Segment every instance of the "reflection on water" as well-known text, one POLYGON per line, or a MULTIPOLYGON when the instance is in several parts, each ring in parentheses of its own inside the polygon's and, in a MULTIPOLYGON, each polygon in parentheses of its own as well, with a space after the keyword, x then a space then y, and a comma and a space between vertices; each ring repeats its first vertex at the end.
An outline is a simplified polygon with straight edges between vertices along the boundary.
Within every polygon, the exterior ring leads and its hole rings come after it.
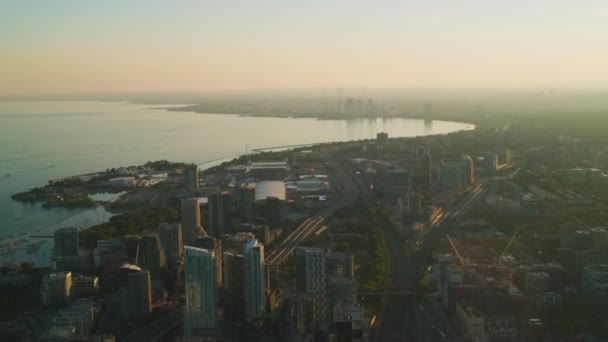
MULTIPOLYGON (((89 173, 121 166, 139 165, 149 161, 163 159, 199 163, 210 161, 215 164, 222 160, 245 153, 246 146, 251 150, 262 148, 375 138, 377 132, 385 131, 393 138, 446 133, 475 128, 469 124, 439 121, 426 122, 419 120, 396 118, 382 118, 342 120, 327 120, 261 117, 180 112, 168 112, 157 105, 153 107, 128 103, 81 101, 0 102, 0 175, 11 175, 0 182, 0 234, 12 234, 38 230, 58 222, 82 215, 82 210, 62 208, 45 209, 38 204, 23 204, 9 199, 12 194, 45 184, 48 180, 70 175, 89 173)), ((98 223, 94 218, 102 208, 92 211, 93 219, 77 223, 82 227, 98 223)))

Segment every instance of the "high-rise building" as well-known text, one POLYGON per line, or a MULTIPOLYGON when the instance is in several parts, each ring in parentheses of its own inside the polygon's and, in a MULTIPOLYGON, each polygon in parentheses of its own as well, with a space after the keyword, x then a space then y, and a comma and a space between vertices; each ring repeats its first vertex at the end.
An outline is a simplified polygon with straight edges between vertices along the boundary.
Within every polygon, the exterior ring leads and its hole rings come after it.
POLYGON ((246 245, 244 249, 244 269, 245 309, 246 317, 251 320, 263 318, 265 314, 265 304, 266 300, 265 295, 266 290, 265 281, 264 246, 255 239, 251 239, 246 245))
POLYGON ((366 329, 365 324, 364 309, 362 305, 358 304, 337 304, 333 311, 333 320, 335 324, 335 341, 355 342, 366 341, 364 332, 366 329))
POLYGON ((427 120, 432 119, 433 113, 433 103, 429 102, 424 104, 424 118, 427 120))
POLYGON ((193 242, 197 237, 200 233, 205 233, 201 225, 200 208, 199 198, 193 198, 191 199, 183 199, 181 202, 181 216, 182 234, 183 244, 187 245, 193 242))
POLYGON ((146 270, 150 271, 150 276, 154 290, 162 287, 161 280, 161 273, 166 265, 166 259, 165 254, 160 242, 158 234, 155 232, 147 232, 142 237, 141 244, 142 258, 142 262, 146 270))
POLYGON ((73 227, 68 228, 62 228, 54 232, 54 256, 59 257, 78 256, 78 246, 79 242, 77 229, 73 227))
MULTIPOLYGON (((236 233, 249 233, 254 235, 259 242, 265 245, 270 244, 272 240, 270 230, 270 228, 266 225, 241 224, 236 227, 236 233)), ((249 239, 245 240, 248 241, 249 239)))
POLYGON ((216 254, 214 258, 216 263, 216 273, 217 287, 219 288, 223 286, 223 279, 222 256, 222 249, 221 240, 212 237, 206 236, 202 236, 197 238, 194 242, 190 244, 191 246, 208 250, 212 251, 216 254))
POLYGON ((138 266, 127 264, 120 266, 119 284, 120 310, 121 320, 128 322, 138 322, 152 311, 151 292, 152 294, 150 272, 141 270, 138 266))
POLYGON ((279 198, 275 197, 267 197, 265 205, 265 215, 268 220, 268 226, 272 229, 276 229, 280 227, 281 214, 280 213, 280 202, 279 198))
POLYGON ((199 185, 198 168, 196 165, 192 165, 186 169, 185 180, 186 191, 189 195, 193 195, 197 193, 199 189, 199 185))
POLYGON ((139 272, 132 272, 128 274, 129 311, 131 319, 137 321, 149 314, 152 310, 151 297, 152 290, 151 285, 150 273, 146 271, 141 271, 139 272))
POLYGON ((244 311, 244 307, 243 303, 245 302, 244 295, 244 257, 241 253, 229 252, 223 252, 222 260, 223 266, 223 282, 225 294, 224 307, 225 318, 227 319, 243 317, 244 311))
POLYGON ((210 195, 208 199, 208 226, 209 234, 214 237, 218 238, 225 233, 228 222, 226 214, 229 208, 230 202, 230 197, 228 192, 217 192, 210 195))
POLYGON ((185 246, 184 251, 185 273, 185 293, 186 299, 184 325, 184 336, 188 338, 204 336, 211 330, 216 328, 217 322, 216 309, 217 311, 216 260, 214 251, 190 246, 185 246))
POLYGON ((42 305, 47 306, 63 305, 69 301, 72 288, 72 276, 71 272, 54 272, 52 273, 47 273, 43 275, 39 292, 42 305))
POLYGON ((355 102, 354 98, 350 97, 348 98, 346 98, 343 109, 344 114, 347 116, 353 116, 355 113, 355 102))
POLYGON ((80 298, 96 296, 98 293, 99 288, 98 281, 98 277, 94 276, 89 277, 80 275, 82 276, 72 277, 72 287, 71 296, 72 300, 76 300, 80 298))
POLYGON ((210 236, 217 237, 222 235, 217 233, 223 232, 223 221, 224 217, 223 212, 223 207, 221 197, 221 193, 217 192, 212 194, 208 197, 208 228, 210 236))
POLYGON ((237 204, 240 218, 241 222, 247 223, 251 223, 253 220, 253 214, 255 199, 255 189, 250 186, 244 186, 238 189, 237 204))
POLYGON ((159 226, 159 235, 161 244, 165 252, 166 258, 172 262, 174 262, 182 258, 183 250, 182 229, 181 224, 177 223, 160 223, 159 226))
POLYGON ((55 270, 60 271, 66 271, 76 273, 87 273, 93 269, 93 260, 88 256, 64 256, 60 257, 56 257, 53 262, 53 266, 55 270))
POLYGON ((122 256, 126 261, 127 255, 124 244, 120 238, 112 238, 114 239, 102 240, 97 240, 97 246, 94 250, 94 267, 97 268, 102 267, 105 263, 105 259, 114 255, 122 256))
POLYGON ((250 232, 237 232, 233 234, 227 234, 222 236, 221 243, 222 251, 227 252, 231 252, 237 254, 242 254, 244 247, 248 241, 257 236, 250 232))
POLYGON ((237 295, 243 296, 244 266, 244 255, 236 253, 230 252, 223 252, 223 272, 224 282, 223 280, 224 290, 227 292, 228 296, 237 295))
POLYGON ((314 321, 315 327, 318 327, 325 322, 327 314, 327 309, 325 293, 326 291, 325 266, 325 254, 323 250, 319 248, 301 247, 296 248, 296 287, 297 295, 304 294, 310 295, 313 301, 314 321))
POLYGON ((376 139, 378 143, 384 144, 388 142, 389 137, 388 133, 384 132, 378 132, 376 136, 376 139))
POLYGON ((431 157, 430 153, 427 152, 427 153, 423 155, 420 159, 421 173, 422 177, 421 178, 421 187, 424 189, 428 189, 430 186, 432 182, 432 178, 431 157))

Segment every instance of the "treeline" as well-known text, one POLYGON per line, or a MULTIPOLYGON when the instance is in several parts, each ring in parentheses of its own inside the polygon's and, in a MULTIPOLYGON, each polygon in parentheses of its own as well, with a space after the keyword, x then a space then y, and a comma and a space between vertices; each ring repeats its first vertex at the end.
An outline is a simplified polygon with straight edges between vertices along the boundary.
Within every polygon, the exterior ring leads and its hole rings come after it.
POLYGON ((179 213, 177 209, 172 207, 157 207, 153 208, 137 208, 110 218, 109 222, 97 225, 78 233, 81 247, 88 249, 96 248, 97 240, 106 239, 110 239, 116 237, 122 237, 128 235, 137 235, 145 230, 152 229, 157 229, 159 223, 166 222, 179 222, 179 213))
POLYGON ((366 252, 363 257, 358 258, 359 266, 357 273, 361 289, 367 291, 373 291, 383 286, 385 278, 387 262, 386 257, 386 250, 383 237, 380 226, 381 222, 379 215, 383 214, 377 211, 377 209, 362 202, 357 202, 351 206, 342 209, 335 214, 336 218, 346 219, 330 229, 333 234, 341 234, 345 233, 354 234, 361 234, 360 238, 352 237, 348 240, 342 239, 338 246, 337 250, 354 252, 356 255, 364 248, 366 252))

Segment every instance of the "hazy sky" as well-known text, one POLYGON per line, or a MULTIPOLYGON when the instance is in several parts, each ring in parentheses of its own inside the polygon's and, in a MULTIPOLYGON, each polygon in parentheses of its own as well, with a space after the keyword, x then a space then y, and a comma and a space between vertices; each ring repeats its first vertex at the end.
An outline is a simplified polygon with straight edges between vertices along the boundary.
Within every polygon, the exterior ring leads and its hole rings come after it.
POLYGON ((1 0, 0 5, 0 94, 147 91, 177 91, 272 88, 358 87, 599 86, 608 86, 608 0, 457 0, 342 1, 320 0, 295 1, 235 0, 161 1, 1 0))

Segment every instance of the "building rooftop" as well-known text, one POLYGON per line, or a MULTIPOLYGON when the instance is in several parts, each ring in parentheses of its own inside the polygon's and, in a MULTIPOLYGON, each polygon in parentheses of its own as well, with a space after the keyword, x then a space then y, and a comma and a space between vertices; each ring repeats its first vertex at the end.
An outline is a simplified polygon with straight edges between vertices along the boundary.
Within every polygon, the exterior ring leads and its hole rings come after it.
POLYGON ((245 251, 249 250, 255 247, 261 246, 261 242, 260 244, 257 239, 253 238, 252 238, 245 244, 245 248, 244 246, 245 251))
POLYGON ((284 201, 286 198, 286 192, 285 183, 281 181, 264 181, 256 183, 255 196, 255 201, 265 200, 269 197, 275 197, 279 199, 284 201))

